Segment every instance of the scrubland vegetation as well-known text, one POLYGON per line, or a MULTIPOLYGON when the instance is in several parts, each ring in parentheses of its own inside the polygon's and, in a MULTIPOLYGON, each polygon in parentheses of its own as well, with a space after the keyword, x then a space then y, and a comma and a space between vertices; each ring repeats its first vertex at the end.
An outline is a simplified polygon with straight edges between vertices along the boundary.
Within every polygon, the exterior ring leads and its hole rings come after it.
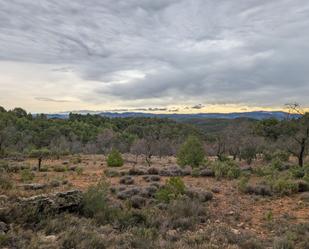
POLYGON ((228 125, 204 126, 202 120, 185 123, 166 119, 146 118, 117 118, 111 119, 98 116, 71 114, 68 120, 47 119, 45 115, 32 116, 19 107, 9 112, 0 107, 0 248, 62 248, 66 249, 103 248, 239 248, 247 249, 262 248, 287 249, 291 248, 309 249, 309 163, 307 159, 309 132, 309 115, 304 113, 299 119, 271 120, 260 121, 245 119, 230 120, 228 125))

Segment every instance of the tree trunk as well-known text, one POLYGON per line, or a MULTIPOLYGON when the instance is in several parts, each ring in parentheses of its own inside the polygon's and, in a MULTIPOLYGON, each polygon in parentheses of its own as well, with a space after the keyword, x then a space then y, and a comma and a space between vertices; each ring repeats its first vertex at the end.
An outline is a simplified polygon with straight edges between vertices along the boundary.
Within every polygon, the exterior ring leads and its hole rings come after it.
POLYGON ((41 171, 41 169, 42 157, 39 157, 38 160, 38 171, 41 171))
POLYGON ((301 144, 301 148, 298 158, 298 163, 300 167, 303 167, 304 160, 305 148, 306 141, 307 140, 303 139, 301 144))

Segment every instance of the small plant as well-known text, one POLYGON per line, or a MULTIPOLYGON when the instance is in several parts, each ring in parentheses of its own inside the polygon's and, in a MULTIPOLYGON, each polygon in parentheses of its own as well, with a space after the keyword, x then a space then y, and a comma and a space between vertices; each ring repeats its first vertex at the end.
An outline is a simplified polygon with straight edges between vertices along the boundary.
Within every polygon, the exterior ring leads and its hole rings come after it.
POLYGON ((53 168, 54 172, 66 172, 68 170, 67 166, 61 165, 55 165, 53 168))
POLYGON ((264 215, 265 220, 269 222, 271 222, 273 219, 273 214, 271 210, 269 211, 267 211, 264 215))
POLYGON ((191 135, 181 147, 178 153, 177 157, 177 161, 180 166, 184 166, 188 165, 192 167, 197 167, 201 165, 204 162, 205 158, 205 154, 203 146, 199 139, 191 135))
POLYGON ((33 172, 29 169, 24 169, 23 171, 22 169, 20 176, 21 174, 21 181, 24 182, 31 182, 34 178, 35 176, 33 172))
POLYGON ((298 184, 292 180, 281 177, 282 178, 277 179, 272 182, 272 188, 274 192, 279 194, 282 195, 290 195, 298 192, 298 184))
POLYGON ((76 170, 77 175, 79 175, 79 176, 83 174, 83 168, 81 167, 77 167, 76 170))
POLYGON ((273 249, 293 249, 294 247, 291 241, 284 237, 285 238, 276 238, 273 245, 273 249))
POLYGON ((109 167, 119 167, 123 166, 124 162, 122 157, 119 151, 115 149, 114 148, 108 156, 107 159, 107 163, 109 167))
POLYGON ((183 181, 180 177, 171 177, 167 182, 163 188, 156 192, 156 199, 163 202, 167 202, 167 203, 174 199, 176 199, 183 195, 185 192, 185 185, 183 181))
POLYGON ((249 179, 250 178, 246 176, 242 176, 244 177, 241 177, 238 183, 238 187, 239 191, 243 192, 244 194, 247 190, 249 179))
POLYGON ((80 156, 78 156, 71 158, 70 161, 72 164, 79 164, 83 161, 82 160, 80 156))
POLYGON ((198 168, 194 168, 193 170, 192 168, 191 176, 194 177, 199 177, 200 175, 200 169, 198 168))
POLYGON ((10 179, 8 174, 6 173, 2 173, 1 171, 0 176, 0 188, 4 190, 12 189, 13 185, 11 179, 10 179))

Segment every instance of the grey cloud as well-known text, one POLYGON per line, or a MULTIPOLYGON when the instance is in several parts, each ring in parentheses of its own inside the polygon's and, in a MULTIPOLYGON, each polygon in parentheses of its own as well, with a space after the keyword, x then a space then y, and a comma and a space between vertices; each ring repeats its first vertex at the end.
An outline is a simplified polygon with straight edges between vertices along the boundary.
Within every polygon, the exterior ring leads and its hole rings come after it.
POLYGON ((47 102, 59 102, 59 103, 72 102, 68 100, 55 99, 43 97, 35 97, 35 100, 47 102))
POLYGON ((309 32, 309 2, 305 0, 236 0, 232 1, 194 0, 105 0, 73 1, 43 0, 38 3, 31 0, 0 0, 0 60, 59 65, 58 70, 64 72, 70 68, 75 68, 72 72, 89 84, 93 84, 93 92, 81 92, 78 96, 81 100, 98 103, 102 99, 119 100, 125 102, 151 103, 158 99, 164 104, 201 103, 244 103, 250 105, 282 105, 287 102, 300 101, 309 106, 307 95, 309 91, 309 32), (144 77, 136 77, 129 72, 139 71, 144 77))
POLYGON ((205 106, 201 104, 198 104, 191 107, 193 109, 201 109, 205 106))

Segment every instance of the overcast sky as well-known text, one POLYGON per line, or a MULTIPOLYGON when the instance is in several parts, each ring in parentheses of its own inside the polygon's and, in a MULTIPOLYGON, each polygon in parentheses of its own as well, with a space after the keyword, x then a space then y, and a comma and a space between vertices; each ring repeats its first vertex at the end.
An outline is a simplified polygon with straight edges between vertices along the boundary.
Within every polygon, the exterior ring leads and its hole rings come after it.
POLYGON ((309 107, 309 0, 303 0, 76 0, 72 1, 54 0, 0 0, 0 105, 9 108, 20 106, 32 112, 49 112, 86 109, 91 110, 134 110, 200 112, 243 110, 267 108, 279 108, 288 102, 298 102, 309 107))

